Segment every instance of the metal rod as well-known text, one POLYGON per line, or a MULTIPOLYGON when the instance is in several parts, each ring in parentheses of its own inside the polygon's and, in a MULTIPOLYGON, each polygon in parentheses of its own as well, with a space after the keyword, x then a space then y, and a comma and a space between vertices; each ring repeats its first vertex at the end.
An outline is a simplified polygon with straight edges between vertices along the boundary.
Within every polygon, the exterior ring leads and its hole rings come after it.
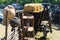
MULTIPOLYGON (((19 26, 18 24, 18 29, 19 39, 17 40, 21 40, 21 23, 20 24, 19 26)), ((21 20, 19 12, 18 13, 18 18, 20 19, 20 23, 21 21, 21 20)))

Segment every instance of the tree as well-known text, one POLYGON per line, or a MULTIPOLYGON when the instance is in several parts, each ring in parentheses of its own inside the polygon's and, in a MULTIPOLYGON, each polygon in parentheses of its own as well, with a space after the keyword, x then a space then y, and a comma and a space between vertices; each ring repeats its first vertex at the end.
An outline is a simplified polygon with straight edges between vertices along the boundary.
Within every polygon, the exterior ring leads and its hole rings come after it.
POLYGON ((23 5, 27 3, 43 3, 41 2, 45 3, 49 3, 58 4, 60 3, 60 0, 0 0, 0 5, 1 3, 4 4, 2 3, 6 4, 17 3, 19 3, 23 5))

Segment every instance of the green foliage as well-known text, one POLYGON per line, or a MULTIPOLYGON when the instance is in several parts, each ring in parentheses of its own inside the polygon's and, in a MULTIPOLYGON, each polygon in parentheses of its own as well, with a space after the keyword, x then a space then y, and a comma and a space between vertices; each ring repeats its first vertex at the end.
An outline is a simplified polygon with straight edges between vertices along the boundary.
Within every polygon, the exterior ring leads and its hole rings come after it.
POLYGON ((36 0, 36 3, 39 3, 43 1, 44 0, 36 0))
POLYGON ((60 2, 60 0, 0 0, 0 4, 6 4, 17 3, 17 2, 23 5, 27 3, 34 3, 32 2, 36 3, 40 3, 45 2, 50 3, 59 4, 60 2))

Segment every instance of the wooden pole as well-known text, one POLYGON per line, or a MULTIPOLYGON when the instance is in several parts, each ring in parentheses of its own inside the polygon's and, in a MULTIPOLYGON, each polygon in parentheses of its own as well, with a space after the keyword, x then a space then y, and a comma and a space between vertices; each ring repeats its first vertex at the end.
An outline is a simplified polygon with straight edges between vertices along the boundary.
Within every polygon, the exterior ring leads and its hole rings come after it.
POLYGON ((6 17, 6 24, 5 35, 5 40, 7 40, 7 31, 8 27, 7 29, 8 25, 8 12, 7 10, 6 17))

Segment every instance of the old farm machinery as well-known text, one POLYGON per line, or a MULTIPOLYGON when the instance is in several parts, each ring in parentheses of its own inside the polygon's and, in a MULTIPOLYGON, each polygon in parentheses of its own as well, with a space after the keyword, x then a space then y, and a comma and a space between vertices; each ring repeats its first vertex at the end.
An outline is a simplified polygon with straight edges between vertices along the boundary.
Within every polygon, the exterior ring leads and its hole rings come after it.
MULTIPOLYGON (((51 20, 49 15, 49 11, 48 8, 43 7, 43 5, 39 3, 32 3, 28 4, 25 4, 24 7, 23 11, 16 11, 16 15, 15 15, 14 19, 12 19, 10 20, 10 24, 12 27, 12 31, 16 29, 13 28, 18 27, 19 40, 35 40, 35 35, 37 32, 38 31, 43 32, 43 37, 46 37, 48 32, 50 32, 48 31, 52 32, 51 25, 51 20), (15 20, 16 20, 16 21, 15 22, 15 20)), ((6 33, 6 35, 7 35, 7 34, 6 33)))
POLYGON ((33 40, 35 35, 37 32, 38 31, 42 32, 41 31, 43 32, 43 37, 45 38, 46 37, 48 32, 50 31, 52 33, 51 23, 51 19, 49 7, 47 7, 46 3, 44 7, 42 6, 44 5, 37 3, 29 3, 31 4, 26 4, 25 3, 24 8, 22 12, 17 12, 17 17, 19 13, 21 21, 22 34, 25 36, 23 36, 23 40, 28 39, 26 40, 32 39, 33 40))

